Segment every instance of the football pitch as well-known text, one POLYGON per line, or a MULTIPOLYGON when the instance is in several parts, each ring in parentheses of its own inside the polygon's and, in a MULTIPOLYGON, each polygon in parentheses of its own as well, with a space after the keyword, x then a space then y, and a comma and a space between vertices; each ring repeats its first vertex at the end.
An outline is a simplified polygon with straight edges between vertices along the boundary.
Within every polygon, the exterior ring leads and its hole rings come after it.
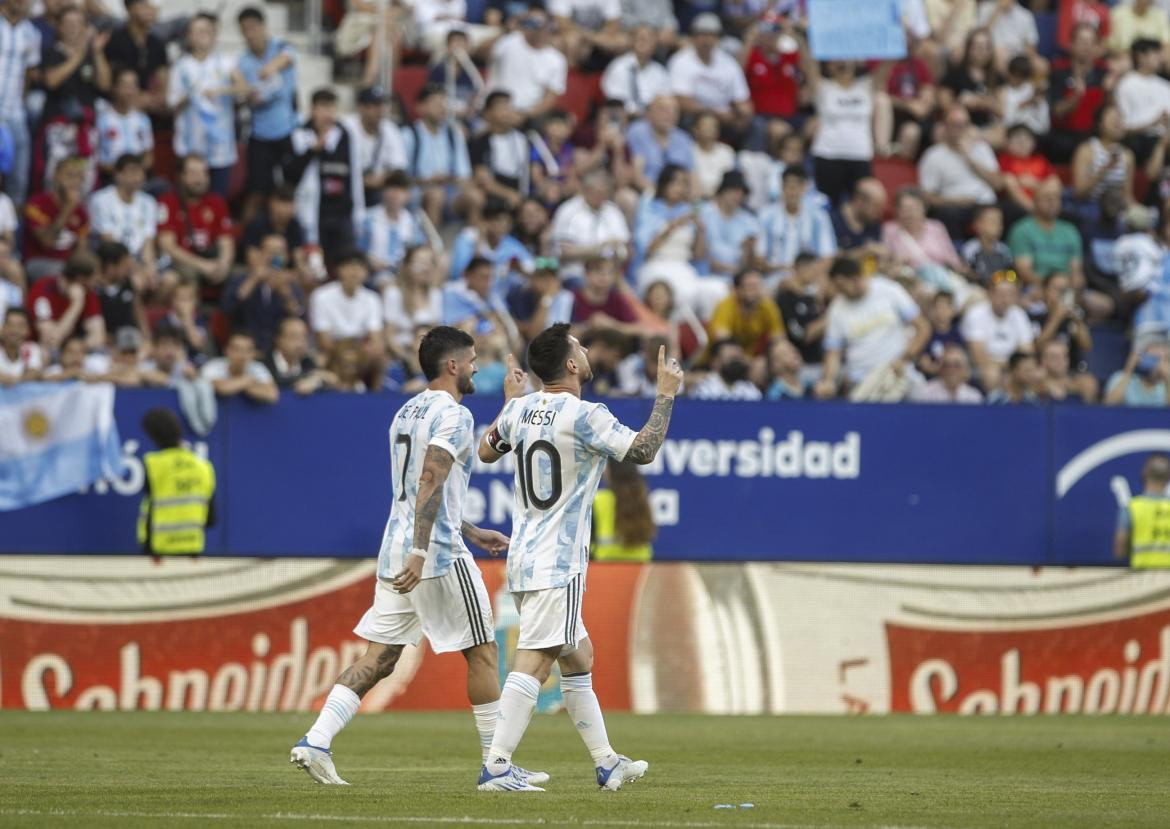
POLYGON ((597 791, 587 754, 565 715, 537 715, 516 759, 520 764, 552 774, 547 793, 504 794, 475 792, 478 746, 470 714, 387 714, 358 717, 334 744, 337 767, 352 787, 320 787, 288 763, 289 748, 311 722, 311 715, 255 714, 0 712, 0 826, 178 827, 341 826, 544 826, 780 829, 786 827, 1170 827, 1170 720, 1159 718, 730 717, 609 715, 610 736, 616 749, 652 763, 646 778, 617 793, 597 791))

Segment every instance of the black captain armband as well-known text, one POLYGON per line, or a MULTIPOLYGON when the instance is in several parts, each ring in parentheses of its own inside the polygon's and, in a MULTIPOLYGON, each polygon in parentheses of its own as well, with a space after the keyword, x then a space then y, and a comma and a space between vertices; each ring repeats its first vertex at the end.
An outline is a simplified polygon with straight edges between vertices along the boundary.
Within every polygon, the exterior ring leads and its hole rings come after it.
POLYGON ((501 454, 507 454, 512 448, 510 444, 503 440, 499 433, 497 428, 493 427, 488 433, 486 437, 487 442, 490 448, 501 454))

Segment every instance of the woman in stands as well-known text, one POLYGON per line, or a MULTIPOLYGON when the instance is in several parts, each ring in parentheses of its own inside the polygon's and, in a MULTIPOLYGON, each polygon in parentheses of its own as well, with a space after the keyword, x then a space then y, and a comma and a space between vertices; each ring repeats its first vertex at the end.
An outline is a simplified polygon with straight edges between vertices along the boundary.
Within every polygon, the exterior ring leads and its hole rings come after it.
POLYGON ((1091 220, 1096 218, 1097 213, 1096 206, 1107 191, 1116 191, 1120 193, 1125 204, 1133 203, 1135 164, 1134 152, 1121 144, 1126 132, 1120 111, 1115 104, 1108 104, 1098 112, 1096 134, 1078 147, 1072 159, 1072 188, 1074 197, 1079 202, 1093 207, 1091 211, 1080 211, 1083 218, 1091 220))
POLYGON ((999 127, 1002 114, 998 90, 1002 81, 994 66, 994 51, 989 31, 983 28, 973 30, 968 37, 962 60, 950 69, 944 77, 939 90, 939 110, 945 113, 956 102, 965 106, 970 115, 971 123, 980 129, 984 139, 994 147, 998 147, 1002 142, 1002 131, 999 127))
POLYGON ((415 332, 419 326, 434 326, 442 322, 442 291, 438 286, 440 270, 434 250, 429 247, 420 245, 407 250, 398 271, 396 280, 387 286, 383 293, 386 345, 396 359, 405 359, 415 348, 415 332))

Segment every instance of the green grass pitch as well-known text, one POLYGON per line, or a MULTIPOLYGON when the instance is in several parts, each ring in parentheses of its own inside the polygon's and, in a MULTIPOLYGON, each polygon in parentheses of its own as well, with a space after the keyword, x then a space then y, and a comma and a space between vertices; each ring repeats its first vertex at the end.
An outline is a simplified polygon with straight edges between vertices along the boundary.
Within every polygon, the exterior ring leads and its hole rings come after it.
POLYGON ((337 766, 352 787, 321 787, 288 763, 288 749, 312 721, 309 715, 247 714, 0 712, 0 827, 135 827, 379 826, 445 826, 738 827, 746 829, 793 827, 1125 827, 1170 827, 1170 720, 1160 718, 731 717, 609 715, 610 736, 617 749, 651 762, 649 776, 617 794, 596 790, 589 758, 565 716, 536 716, 516 761, 554 776, 545 794, 481 794, 474 790, 479 750, 470 713, 360 715, 334 743, 337 766), (724 804, 753 803, 752 809, 715 810, 724 804))

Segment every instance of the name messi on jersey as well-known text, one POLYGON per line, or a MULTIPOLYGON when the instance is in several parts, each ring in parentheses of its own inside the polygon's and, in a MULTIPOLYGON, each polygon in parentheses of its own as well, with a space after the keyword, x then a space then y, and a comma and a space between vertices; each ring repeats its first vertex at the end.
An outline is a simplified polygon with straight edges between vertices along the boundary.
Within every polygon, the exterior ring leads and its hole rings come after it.
POLYGON ((543 426, 550 426, 554 424, 558 412, 549 410, 537 409, 526 409, 522 414, 519 420, 520 425, 543 426))

